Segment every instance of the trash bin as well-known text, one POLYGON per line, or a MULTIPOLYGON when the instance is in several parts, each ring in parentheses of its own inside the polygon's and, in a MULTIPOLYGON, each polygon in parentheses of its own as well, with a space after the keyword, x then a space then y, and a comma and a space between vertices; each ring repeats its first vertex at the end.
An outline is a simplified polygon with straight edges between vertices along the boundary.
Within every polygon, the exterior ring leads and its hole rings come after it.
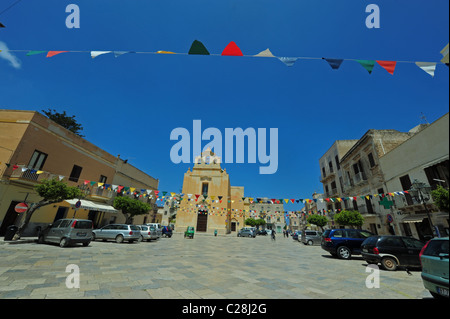
POLYGON ((11 226, 8 226, 4 237, 4 241, 11 241, 13 238, 18 229, 18 227, 14 225, 9 225, 11 226))

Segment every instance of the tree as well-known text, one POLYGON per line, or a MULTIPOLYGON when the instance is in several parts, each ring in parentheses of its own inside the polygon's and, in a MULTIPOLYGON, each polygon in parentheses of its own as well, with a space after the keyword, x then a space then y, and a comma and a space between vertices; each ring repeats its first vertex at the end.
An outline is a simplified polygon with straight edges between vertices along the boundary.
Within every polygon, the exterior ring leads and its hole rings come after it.
POLYGON ((325 225, 327 225, 328 221, 327 217, 321 215, 315 214, 313 214, 307 218, 307 222, 311 224, 315 225, 321 228, 322 231, 325 225))
POLYGON ((77 187, 73 187, 69 186, 64 182, 55 179, 49 180, 44 180, 39 184, 34 187, 35 190, 43 200, 32 204, 25 214, 24 220, 15 235, 13 239, 19 239, 22 233, 27 227, 32 216, 36 210, 44 206, 60 202, 64 200, 76 198, 81 198, 82 194, 81 190, 77 187))
POLYGON ((79 133, 83 130, 83 129, 82 125, 77 122, 74 115, 70 116, 69 117, 64 110, 63 113, 60 113, 53 109, 54 110, 50 109, 47 111, 42 110, 43 113, 50 119, 79 136, 82 137, 85 137, 79 133))
POLYGON ((359 227, 363 225, 364 221, 364 219, 361 214, 357 211, 350 211, 344 210, 334 216, 334 220, 340 225, 347 226, 355 226, 359 227))
POLYGON ((253 218, 247 218, 246 220, 245 218, 244 224, 253 227, 256 225, 256 220, 253 218))
POLYGON ((126 223, 131 223, 132 218, 137 215, 141 215, 146 214, 151 210, 151 206, 136 199, 124 196, 119 196, 114 198, 113 207, 122 211, 126 218, 126 223))
POLYGON ((255 226, 257 226, 257 227, 266 225, 266 221, 262 218, 259 218, 255 220, 255 226))
POLYGON ((431 192, 431 195, 433 199, 434 203, 439 210, 447 213, 450 211, 449 202, 449 190, 439 185, 436 189, 431 192))

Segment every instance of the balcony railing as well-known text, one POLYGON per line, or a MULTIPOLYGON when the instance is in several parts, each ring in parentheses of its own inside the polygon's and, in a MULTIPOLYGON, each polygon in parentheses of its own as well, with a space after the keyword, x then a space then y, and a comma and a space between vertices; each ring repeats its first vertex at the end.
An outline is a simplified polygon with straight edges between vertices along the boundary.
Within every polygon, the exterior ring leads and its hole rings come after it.
POLYGON ((38 183, 44 179, 48 179, 53 177, 54 175, 47 172, 31 169, 28 168, 24 165, 17 165, 19 166, 15 169, 14 169, 10 176, 11 181, 12 180, 17 180, 31 183, 35 184, 38 183))

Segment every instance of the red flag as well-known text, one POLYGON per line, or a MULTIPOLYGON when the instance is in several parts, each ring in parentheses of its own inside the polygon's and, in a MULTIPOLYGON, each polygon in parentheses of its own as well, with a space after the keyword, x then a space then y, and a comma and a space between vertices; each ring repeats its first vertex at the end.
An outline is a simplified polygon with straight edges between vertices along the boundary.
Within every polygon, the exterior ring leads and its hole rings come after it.
POLYGON ((240 49, 236 44, 235 42, 231 41, 225 48, 222 53, 221 55, 224 56, 243 56, 243 54, 240 49))
POLYGON ((377 60, 376 62, 381 66, 389 73, 392 75, 393 75, 396 65, 397 62, 395 61, 381 61, 377 60))
POLYGON ((52 57, 61 53, 69 52, 67 51, 49 51, 47 54, 46 58, 47 56, 47 58, 52 57))

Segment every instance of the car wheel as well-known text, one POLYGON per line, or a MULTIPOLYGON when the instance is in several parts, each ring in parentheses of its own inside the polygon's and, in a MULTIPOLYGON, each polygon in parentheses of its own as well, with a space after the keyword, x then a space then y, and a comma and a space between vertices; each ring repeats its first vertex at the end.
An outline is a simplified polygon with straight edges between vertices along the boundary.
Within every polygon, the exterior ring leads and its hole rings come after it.
POLYGON ((92 239, 90 240, 95 241, 96 239, 95 233, 92 233, 92 239))
POLYGON ((68 240, 65 238, 63 238, 61 239, 59 244, 61 248, 67 247, 68 245, 68 240))
POLYGON ((89 246, 90 242, 84 242, 82 245, 85 247, 89 246))
POLYGON ((385 270, 391 271, 395 271, 396 270, 398 265, 395 259, 391 257, 385 257, 381 259, 381 264, 385 270))
POLYGON ((351 251, 348 247, 344 246, 339 246, 337 250, 337 256, 341 259, 350 259, 351 255, 351 251))
POLYGON ((142 235, 141 235, 138 240, 138 242, 142 242, 144 239, 142 235))
POLYGON ((308 240, 307 244, 309 245, 313 245, 313 241, 312 240, 308 240))
POLYGON ((122 243, 124 241, 124 237, 121 235, 119 235, 115 238, 117 244, 118 243, 122 243))

